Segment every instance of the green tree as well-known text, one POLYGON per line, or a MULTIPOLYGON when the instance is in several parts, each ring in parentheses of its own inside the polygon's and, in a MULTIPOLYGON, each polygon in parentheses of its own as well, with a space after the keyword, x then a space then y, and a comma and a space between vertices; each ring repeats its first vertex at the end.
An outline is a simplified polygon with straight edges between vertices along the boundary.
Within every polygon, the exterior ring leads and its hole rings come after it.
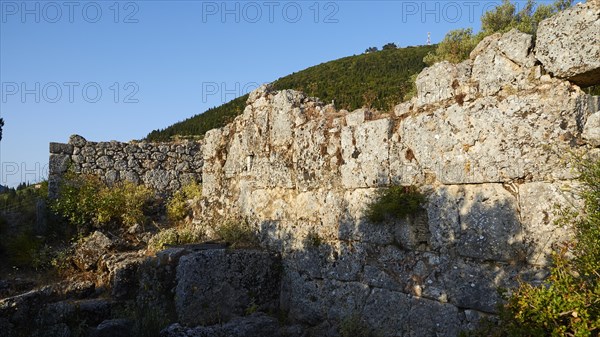
POLYGON ((454 63, 458 63, 468 58, 471 51, 472 51, 479 41, 477 37, 473 35, 472 29, 460 29, 451 31, 447 34, 442 42, 438 46, 434 53, 430 53, 424 58, 424 62, 429 65, 445 60, 454 63))
POLYGON ((394 43, 389 43, 385 44, 382 48, 382 50, 391 50, 396 49, 398 48, 396 44, 394 43))
POLYGON ((573 1, 571 0, 556 0, 552 5, 538 4, 533 0, 527 0, 522 9, 517 12, 517 6, 509 0, 503 0, 502 4, 484 14, 481 19, 481 31, 477 34, 473 34, 472 29, 461 29, 450 31, 438 46, 435 52, 427 55, 424 61, 428 65, 445 60, 454 63, 458 63, 468 58, 470 53, 477 45, 482 40, 486 37, 495 33, 504 33, 514 29, 530 34, 535 34, 538 26, 540 22, 571 6, 573 1))

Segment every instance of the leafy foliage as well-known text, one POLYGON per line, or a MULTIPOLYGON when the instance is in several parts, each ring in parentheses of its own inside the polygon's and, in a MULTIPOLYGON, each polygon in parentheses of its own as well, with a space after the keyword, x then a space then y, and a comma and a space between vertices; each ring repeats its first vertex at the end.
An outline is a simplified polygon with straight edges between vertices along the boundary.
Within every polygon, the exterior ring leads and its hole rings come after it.
POLYGON ((200 228, 190 225, 182 225, 177 227, 162 229, 148 241, 148 250, 154 252, 160 251, 170 246, 181 245, 199 242, 205 237, 205 232, 200 228))
POLYGON ((398 48, 396 44, 394 43, 389 43, 385 44, 382 48, 384 50, 391 50, 396 49, 398 48))
POLYGON ((367 218, 372 222, 380 223, 390 217, 399 218, 414 214, 418 212, 426 201, 426 197, 414 186, 392 186, 382 192, 375 201, 368 205, 366 212, 367 218))
MULTIPOLYGON (((435 46, 421 46, 396 49, 392 48, 344 58, 321 64, 281 78, 273 83, 275 90, 293 89, 305 92, 307 95, 317 97, 326 102, 335 101, 336 107, 351 110, 366 106, 385 111, 391 110, 395 105, 402 102, 404 97, 412 88, 414 82, 410 77, 420 72, 425 66, 423 59, 427 53, 434 51, 435 46)), ((146 138, 150 141, 166 141, 178 136, 201 136, 211 129, 221 127, 232 121, 235 117, 243 112, 248 95, 244 95, 218 107, 210 109, 205 112, 178 123, 172 125, 162 130, 154 130, 146 138)))
POLYGON ((174 222, 180 221, 184 219, 190 215, 191 209, 188 203, 189 200, 198 199, 202 196, 202 189, 201 185, 195 182, 192 182, 182 187, 182 189, 176 192, 170 199, 167 203, 167 215, 170 220, 174 222))
POLYGON ((452 63, 458 63, 468 58, 471 52, 476 46, 480 42, 479 37, 474 36, 471 28, 467 29, 460 29, 451 31, 446 35, 444 39, 437 47, 435 53, 430 53, 424 58, 424 62, 429 65, 446 60, 452 63))
POLYGON ((6 263, 19 267, 32 267, 37 270, 45 267, 49 261, 47 244, 42 239, 36 236, 35 228, 39 221, 48 221, 42 218, 44 214, 43 210, 37 208, 44 205, 47 194, 47 181, 34 185, 20 184, 17 189, 9 188, 0 194, 0 266, 6 263))
POLYGON ((154 195, 150 189, 142 185, 136 185, 130 182, 119 182, 110 187, 102 182, 98 177, 89 175, 79 175, 72 173, 67 173, 64 178, 60 188, 59 197, 53 201, 51 208, 57 213, 79 228, 84 228, 90 225, 97 228, 113 225, 125 225, 142 224, 146 222, 148 206, 154 199, 154 195))
POLYGON ((247 220, 239 219, 224 219, 215 229, 215 234, 222 240, 227 243, 233 248, 249 248, 258 246, 258 239, 257 234, 247 220))

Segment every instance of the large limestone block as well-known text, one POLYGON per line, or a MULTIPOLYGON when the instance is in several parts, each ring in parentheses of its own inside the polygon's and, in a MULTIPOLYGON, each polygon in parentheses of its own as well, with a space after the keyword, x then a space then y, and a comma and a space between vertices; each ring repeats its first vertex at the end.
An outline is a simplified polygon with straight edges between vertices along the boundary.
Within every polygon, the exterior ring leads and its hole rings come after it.
POLYGON ((376 329, 385 336, 409 336, 413 337, 424 336, 454 336, 458 334, 460 322, 458 309, 454 306, 411 296, 404 293, 375 288, 371 292, 364 309, 364 318, 369 327, 376 329))
POLYGON ((234 317, 244 315, 247 309, 254 305, 258 306, 259 310, 268 310, 276 307, 279 288, 279 260, 275 257, 266 252, 251 250, 242 250, 230 251, 219 249, 200 251, 181 257, 177 270, 177 285, 175 289, 175 300, 179 322, 189 326, 206 325, 226 322, 234 317))
POLYGON ((501 36, 497 43, 496 47, 504 56, 521 66, 531 67, 535 64, 535 59, 531 53, 531 50, 533 46, 533 36, 514 29, 501 36))
POLYGON ((457 254, 464 257, 480 260, 489 260, 511 262, 522 261, 525 257, 523 242, 523 232, 519 218, 519 211, 516 197, 506 188, 500 184, 486 184, 482 185, 450 186, 435 190, 429 197, 427 208, 432 248, 442 253, 449 254, 457 254))
POLYGON ((574 195, 577 188, 576 182, 551 183, 543 182, 524 183, 518 187, 520 200, 519 200, 528 251, 527 261, 531 264, 536 265, 545 265, 549 263, 552 251, 556 249, 556 244, 560 243, 570 238, 571 228, 557 225, 556 221, 559 217, 560 211, 556 206, 565 207, 574 207, 578 210, 582 208, 581 201, 574 195))
POLYGON ((582 137, 591 145, 595 147, 600 147, 600 111, 599 111, 589 116, 583 130, 582 137))
POLYGON ((344 164, 340 168, 342 179, 342 184, 345 188, 374 187, 385 185, 389 182, 389 165, 388 161, 392 121, 388 118, 367 122, 355 127, 343 127, 341 134, 341 140, 342 156, 344 164))
POLYGON ((294 140, 291 151, 293 151, 292 158, 295 173, 296 187, 302 191, 310 189, 327 188, 339 186, 340 182, 339 171, 339 167, 342 163, 340 131, 341 127, 337 126, 330 129, 322 121, 316 120, 309 120, 304 124, 297 127, 294 133, 294 140))
MULTIPOLYGON (((572 179, 572 174, 569 168, 562 164, 563 153, 572 149, 580 132, 581 117, 588 114, 586 95, 581 91, 576 90, 567 82, 557 80, 549 85, 540 87, 534 92, 525 92, 512 95, 503 100, 493 97, 484 97, 462 105, 456 104, 430 112, 411 115, 404 119, 398 131, 398 136, 405 151, 410 150, 411 165, 419 167, 444 184, 503 182, 526 178, 535 180, 546 179, 572 179)), ((391 162, 394 168, 400 167, 396 159, 391 162)), ((393 158, 398 158, 403 153, 397 154, 394 149, 393 158)))
POLYGON ((513 30, 503 35, 494 35, 480 43, 476 49, 476 53, 472 54, 474 58, 472 73, 472 80, 479 83, 479 92, 484 95, 493 95, 510 86, 516 89, 528 89, 530 84, 527 78, 529 74, 528 68, 534 66, 534 59, 530 56, 530 52, 532 44, 532 36, 527 34, 522 33, 517 30, 513 30))
POLYGON ((471 76, 470 60, 457 65, 444 61, 433 65, 423 70, 418 76, 416 80, 417 92, 416 107, 445 100, 453 97, 460 92, 460 88, 471 76))
POLYGON ((600 6, 589 1, 586 3, 577 5, 541 22, 537 32, 537 36, 535 52, 537 58, 549 72, 560 78, 567 79, 583 87, 600 84, 600 6))

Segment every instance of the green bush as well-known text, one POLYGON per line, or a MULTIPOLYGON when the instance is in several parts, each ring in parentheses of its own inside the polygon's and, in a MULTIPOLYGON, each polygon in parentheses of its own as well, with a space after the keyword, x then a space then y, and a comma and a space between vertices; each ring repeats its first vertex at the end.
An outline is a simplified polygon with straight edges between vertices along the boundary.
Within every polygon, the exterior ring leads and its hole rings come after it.
POLYGON ((202 185, 195 182, 192 182, 182 187, 182 189, 173 194, 167 203, 167 215, 170 220, 174 222, 180 221, 184 219, 191 214, 191 208, 189 204, 189 200, 193 200, 201 198, 202 194, 202 185))
POLYGON ((71 223, 81 228, 90 225, 97 228, 101 228, 111 225, 125 225, 142 224, 146 222, 147 205, 154 201, 155 197, 150 189, 142 185, 136 185, 130 182, 119 182, 110 187, 102 182, 98 177, 89 175, 79 175, 69 172, 64 178, 60 188, 59 197, 51 203, 51 209, 65 218, 71 223))
POLYGON ((42 241, 31 233, 26 231, 7 241, 6 248, 8 259, 12 265, 20 267, 37 267, 37 265, 34 266, 37 252, 42 246, 42 241))
POLYGON ((400 218, 411 215, 415 215, 418 211, 422 210, 422 206, 427 200, 424 194, 420 193, 417 187, 413 186, 392 186, 381 192, 374 202, 370 203, 367 208, 366 213, 367 218, 372 222, 378 223, 382 222, 388 218, 400 218))
POLYGON ((167 248, 168 246, 181 245, 199 242, 206 236, 204 230, 190 225, 183 226, 175 227, 161 230, 149 240, 148 245, 149 251, 156 252, 167 248))
POLYGON ((472 29, 459 29, 450 31, 438 46, 434 53, 430 53, 422 60, 428 65, 432 65, 435 63, 443 61, 448 61, 452 63, 459 63, 468 58, 471 52, 477 45, 481 41, 481 37, 473 35, 472 29))
POLYGON ((245 248, 256 247, 259 243, 257 235, 248 221, 240 219, 226 219, 216 227, 215 234, 222 240, 227 243, 233 248, 245 248))

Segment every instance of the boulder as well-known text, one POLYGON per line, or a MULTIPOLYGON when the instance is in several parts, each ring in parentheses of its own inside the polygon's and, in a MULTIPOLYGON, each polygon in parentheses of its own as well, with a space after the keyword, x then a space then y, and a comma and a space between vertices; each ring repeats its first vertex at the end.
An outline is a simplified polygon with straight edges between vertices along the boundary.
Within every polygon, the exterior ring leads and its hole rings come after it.
POLYGON ((94 328, 90 334, 91 337, 127 337, 132 335, 132 331, 133 322, 127 319, 111 319, 101 322, 95 329, 94 328))
POLYGON ((585 87, 600 84, 600 7, 597 3, 589 1, 586 3, 577 5, 541 22, 538 29, 537 34, 535 53, 536 57, 543 65, 546 70, 557 77, 566 79, 580 86, 585 87))
POLYGON ((85 239, 85 241, 77 246, 74 256, 74 262, 81 270, 88 271, 96 268, 98 262, 102 255, 106 254, 109 248, 112 247, 113 243, 108 237, 99 231, 95 231, 92 235, 85 239))

